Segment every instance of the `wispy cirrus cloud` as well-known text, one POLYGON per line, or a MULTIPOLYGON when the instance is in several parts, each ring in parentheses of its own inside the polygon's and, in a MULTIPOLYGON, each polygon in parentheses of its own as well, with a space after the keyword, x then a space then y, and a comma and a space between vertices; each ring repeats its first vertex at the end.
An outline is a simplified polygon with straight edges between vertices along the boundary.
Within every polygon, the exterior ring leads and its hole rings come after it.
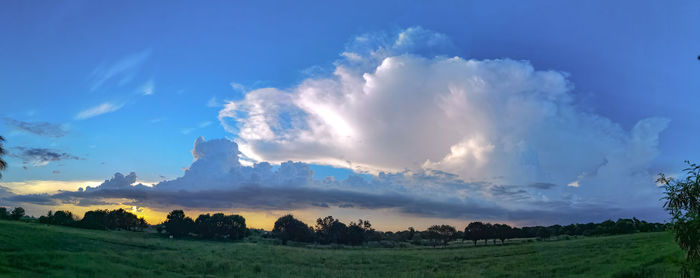
POLYGON ((244 92, 248 89, 247 88, 245 85, 235 82, 231 82, 230 84, 231 86, 235 91, 244 92))
POLYGON ((204 128, 210 125, 211 125, 212 122, 210 121, 202 121, 204 122, 200 122, 196 127, 192 127, 186 128, 181 129, 181 133, 184 134, 188 134, 198 129, 204 128))
POLYGON ((37 122, 16 120, 11 118, 5 118, 4 120, 7 125, 12 127, 17 130, 41 136, 58 138, 64 136, 68 133, 67 129, 65 125, 60 125, 47 122, 37 122))
POLYGON ((109 102, 106 102, 90 108, 89 108, 78 113, 75 117, 76 120, 82 120, 90 118, 104 114, 116 111, 122 108, 124 104, 117 104, 109 102))
POLYGON ((222 103, 219 102, 216 97, 212 97, 206 102, 207 107, 218 107, 223 106, 222 103))
POLYGON ((145 96, 152 95, 155 93, 155 84, 153 80, 151 79, 141 86, 140 91, 141 94, 145 96))
POLYGON ((151 49, 147 49, 140 52, 129 55, 124 57, 118 61, 108 66, 102 65, 96 68, 91 75, 92 84, 89 90, 94 91, 100 89, 105 84, 114 80, 116 81, 117 85, 123 85, 131 81, 135 77, 143 63, 151 56, 151 49))

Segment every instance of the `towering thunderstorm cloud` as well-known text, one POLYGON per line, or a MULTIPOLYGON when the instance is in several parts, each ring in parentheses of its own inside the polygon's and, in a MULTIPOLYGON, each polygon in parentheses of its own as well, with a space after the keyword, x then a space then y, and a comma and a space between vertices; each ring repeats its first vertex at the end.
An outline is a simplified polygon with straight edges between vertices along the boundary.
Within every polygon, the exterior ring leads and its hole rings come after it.
POLYGON ((192 153, 195 160, 182 177, 157 184, 153 188, 140 185, 134 186, 135 176, 118 174, 98 188, 43 196, 56 202, 78 203, 87 200, 129 199, 131 204, 155 207, 233 208, 286 210, 328 206, 395 209, 399 213, 448 218, 484 218, 543 223, 597 220, 601 217, 659 217, 664 213, 658 208, 659 192, 649 168, 658 151, 658 137, 668 124, 668 119, 654 117, 640 120, 629 129, 578 105, 574 88, 565 72, 537 69, 528 62, 507 59, 477 60, 447 55, 456 50, 447 36, 416 27, 394 34, 368 34, 355 38, 335 63, 332 74, 310 78, 289 89, 263 88, 248 91, 243 99, 228 102, 219 112, 220 123, 235 137, 235 142, 223 139, 195 141, 192 153), (307 163, 350 168, 364 175, 352 175, 343 180, 315 177, 307 163), (240 161, 253 162, 251 166, 242 165, 240 161))

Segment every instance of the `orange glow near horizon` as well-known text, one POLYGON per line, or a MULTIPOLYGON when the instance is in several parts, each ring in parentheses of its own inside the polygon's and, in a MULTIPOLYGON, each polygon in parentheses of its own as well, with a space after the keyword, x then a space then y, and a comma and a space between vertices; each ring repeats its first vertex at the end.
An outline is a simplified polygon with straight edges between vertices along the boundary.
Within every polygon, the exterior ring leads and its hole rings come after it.
MULTIPOLYGON (((262 229, 270 231, 274 228, 274 223, 278 218, 290 213, 311 227, 315 225, 317 219, 330 215, 347 224, 358 219, 369 220, 375 229, 381 231, 396 231, 405 230, 412 227, 418 230, 423 230, 434 224, 449 224, 461 231, 472 220, 447 219, 424 217, 403 214, 391 209, 379 209, 375 210, 350 208, 318 208, 299 210, 277 211, 231 210, 209 210, 184 208, 185 215, 195 220, 200 214, 211 213, 238 214, 244 217, 248 228, 262 229)), ((159 224, 165 221, 168 213, 172 210, 163 210, 144 207, 136 207, 125 205, 80 206, 69 204, 54 206, 23 204, 28 215, 36 217, 46 215, 48 211, 65 210, 72 212, 77 219, 81 218, 86 211, 100 209, 117 209, 122 208, 144 219, 151 225, 159 224)), ((492 221, 490 222, 503 223, 513 225, 514 223, 506 221, 492 221)))
MULTIPOLYGON (((287 214, 292 214, 310 226, 314 226, 317 218, 321 218, 330 215, 347 224, 358 219, 369 220, 375 229, 382 231, 395 231, 404 230, 410 227, 420 230, 436 224, 447 224, 452 225, 459 229, 463 229, 471 220, 447 219, 426 217, 404 214, 394 209, 368 209, 346 208, 312 208, 297 210, 272 210, 268 211, 252 210, 236 210, 180 208, 176 207, 159 209, 146 207, 135 207, 127 204, 129 200, 113 200, 117 205, 79 206, 75 204, 64 204, 51 206, 22 203, 28 215, 38 217, 42 215, 46 215, 49 210, 67 210, 73 213, 77 218, 81 218, 86 211, 100 209, 115 209, 122 208, 133 213, 139 217, 143 217, 150 224, 159 224, 165 221, 168 213, 175 209, 182 209, 189 218, 196 219, 200 214, 211 213, 238 214, 244 217, 249 228, 272 230, 275 222, 278 218, 287 214)), ((57 192, 61 190, 67 190, 74 191, 81 187, 98 185, 103 181, 63 181, 36 180, 23 182, 9 182, 2 184, 12 190, 16 194, 35 194, 57 192)), ((478 219, 481 221, 514 224, 513 222, 478 219)))

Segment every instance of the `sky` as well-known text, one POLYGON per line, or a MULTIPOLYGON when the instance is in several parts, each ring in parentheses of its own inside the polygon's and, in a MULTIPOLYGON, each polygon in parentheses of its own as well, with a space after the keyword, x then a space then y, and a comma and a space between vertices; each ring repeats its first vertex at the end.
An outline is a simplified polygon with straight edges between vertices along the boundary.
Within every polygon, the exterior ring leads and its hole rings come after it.
POLYGON ((685 160, 700 161, 700 148, 693 147, 700 135, 700 29, 700 5, 695 1, 559 1, 356 1, 346 2, 308 1, 283 2, 177 1, 63 1, 41 2, 12 1, 0 3, 0 134, 6 138, 8 167, 0 180, 0 206, 23 206, 36 217, 51 209, 68 209, 80 213, 90 209, 126 207, 158 224, 171 209, 183 209, 189 214, 218 211, 243 214, 251 226, 270 229, 277 217, 291 212, 308 222, 330 214, 346 221, 369 218, 378 229, 401 229, 447 223, 461 227, 474 220, 509 223, 515 225, 563 224, 632 217, 662 222, 667 219, 660 200, 663 191, 654 181, 659 172, 678 176, 685 160))

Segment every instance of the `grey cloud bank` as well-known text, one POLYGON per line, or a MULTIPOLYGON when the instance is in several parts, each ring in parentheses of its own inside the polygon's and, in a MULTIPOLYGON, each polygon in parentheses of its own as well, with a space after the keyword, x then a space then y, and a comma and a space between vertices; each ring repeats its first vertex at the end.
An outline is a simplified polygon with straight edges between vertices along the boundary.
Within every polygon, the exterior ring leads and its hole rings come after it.
POLYGON ((65 136, 68 132, 63 126, 47 122, 38 122, 22 121, 9 118, 5 118, 5 123, 10 126, 18 130, 41 136, 52 137, 57 138, 65 136))
MULTIPOLYGON (((0 198, 10 202, 21 202, 45 205, 71 204, 81 206, 121 204, 167 210, 177 207, 204 209, 289 210, 330 207, 393 210, 397 213, 427 217, 457 219, 485 219, 504 220, 519 223, 559 223, 563 221, 592 221, 610 217, 636 215, 640 210, 573 200, 564 193, 550 194, 551 199, 543 198, 542 192, 552 192, 552 188, 540 189, 529 186, 504 186, 481 182, 465 182, 453 174, 437 171, 381 173, 371 178, 354 175, 342 180, 328 179, 314 179, 313 172, 307 164, 299 162, 285 162, 277 167, 265 162, 243 167, 238 160, 239 151, 236 143, 225 139, 206 141, 200 137, 195 141, 192 153, 195 160, 182 177, 159 183, 152 187, 136 183, 136 173, 125 174, 117 173, 99 186, 82 188, 77 191, 64 191, 54 194, 39 194, 15 195, 8 191, 0 194, 0 198)), ((663 210, 655 211, 650 208, 641 208, 649 219, 663 217, 663 210)))

